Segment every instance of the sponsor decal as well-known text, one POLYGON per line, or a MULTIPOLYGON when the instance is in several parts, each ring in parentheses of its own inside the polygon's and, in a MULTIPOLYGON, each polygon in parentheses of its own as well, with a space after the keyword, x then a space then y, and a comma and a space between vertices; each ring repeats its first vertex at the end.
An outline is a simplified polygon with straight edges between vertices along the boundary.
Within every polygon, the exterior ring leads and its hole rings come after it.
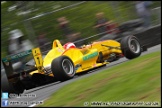
POLYGON ((37 68, 39 72, 42 72, 43 61, 41 53, 39 48, 36 48, 32 50, 32 51, 36 65, 37 68))
POLYGON ((98 55, 98 52, 97 51, 93 53, 85 56, 83 57, 83 61, 85 61, 94 57, 98 55))
POLYGON ((32 51, 30 50, 26 51, 13 55, 9 56, 7 56, 7 57, 2 59, 3 62, 8 62, 9 61, 18 59, 26 56, 30 54, 31 54, 32 51))

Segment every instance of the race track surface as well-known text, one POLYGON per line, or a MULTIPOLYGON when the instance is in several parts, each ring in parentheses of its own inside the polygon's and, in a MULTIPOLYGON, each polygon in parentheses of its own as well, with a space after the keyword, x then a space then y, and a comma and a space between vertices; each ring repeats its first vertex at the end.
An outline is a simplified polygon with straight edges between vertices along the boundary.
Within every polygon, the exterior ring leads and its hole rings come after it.
MULTIPOLYGON (((37 102, 38 101, 42 101, 42 102, 48 98, 51 94, 61 88, 61 87, 74 81, 82 78, 87 77, 94 74, 98 73, 108 68, 110 68, 114 66, 122 63, 128 61, 128 58, 127 60, 124 56, 124 58, 122 58, 117 61, 113 62, 109 64, 108 63, 106 67, 102 67, 98 69, 91 71, 85 74, 80 76, 76 76, 72 79, 64 82, 57 82, 46 85, 32 89, 26 91, 22 94, 32 94, 36 95, 36 97, 26 98, 10 98, 9 101, 16 101, 14 102, 18 101, 29 102, 33 101, 37 102)), ((145 52, 142 53, 142 55, 143 55, 153 52, 157 51, 161 51, 161 44, 150 48, 145 52)), ((13 105, 8 107, 32 107, 36 105, 37 104, 31 104, 29 105, 13 105)))

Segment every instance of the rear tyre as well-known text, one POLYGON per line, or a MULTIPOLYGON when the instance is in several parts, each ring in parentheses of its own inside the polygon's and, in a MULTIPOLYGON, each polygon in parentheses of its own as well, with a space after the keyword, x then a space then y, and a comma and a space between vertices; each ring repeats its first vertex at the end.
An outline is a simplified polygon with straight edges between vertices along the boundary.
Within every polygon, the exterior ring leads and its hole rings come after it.
POLYGON ((65 56, 61 56, 57 58, 52 61, 51 67, 52 73, 53 73, 55 78, 60 81, 65 81, 73 78, 75 74, 75 70, 74 65, 72 61, 69 57, 65 56))
POLYGON ((1 87, 3 92, 14 93, 18 94, 23 93, 24 89, 24 87, 22 83, 20 82, 22 81, 18 81, 15 83, 11 83, 9 82, 6 74, 2 74, 4 75, 1 77, 1 87))
POLYGON ((37 73, 36 73, 32 75, 32 83, 33 81, 35 85, 38 86, 44 85, 46 82, 45 75, 37 73))
POLYGON ((12 86, 9 82, 7 78, 6 74, 3 74, 1 78, 1 88, 3 92, 13 93, 14 92, 14 88, 12 86))
POLYGON ((121 48, 122 52, 126 58, 131 59, 135 58, 141 55, 141 46, 139 40, 134 36, 128 36, 124 37, 121 41, 121 48))
POLYGON ((20 94, 24 92, 25 88, 22 82, 20 80, 16 82, 13 86, 16 94, 20 94))

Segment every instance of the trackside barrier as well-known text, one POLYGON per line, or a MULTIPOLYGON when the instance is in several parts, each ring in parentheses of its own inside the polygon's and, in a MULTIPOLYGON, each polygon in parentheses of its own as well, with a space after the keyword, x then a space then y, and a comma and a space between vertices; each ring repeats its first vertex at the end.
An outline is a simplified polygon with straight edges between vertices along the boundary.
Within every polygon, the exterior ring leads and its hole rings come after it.
POLYGON ((157 45, 161 43, 161 25, 157 25, 157 26, 152 27, 147 30, 146 31, 135 34, 134 35, 140 40, 141 44, 149 48, 150 47, 157 45))
MULTIPOLYGON (((152 47, 156 45, 161 44, 161 24, 159 25, 154 26, 142 31, 142 32, 132 34, 134 33, 131 34, 135 36, 139 39, 139 40, 142 46, 146 46, 147 48, 152 47)), ((115 38, 115 40, 120 41, 124 36, 119 37, 119 36, 115 38)))
MULTIPOLYGON (((147 48, 152 47, 161 43, 161 24, 159 25, 153 26, 147 29, 136 32, 129 32, 130 35, 133 35, 137 37, 142 45, 142 46, 146 46, 147 48)), ((110 39, 116 40, 120 42, 120 40, 124 37, 128 35, 128 34, 123 35, 119 34, 121 35, 115 35, 109 34, 101 37, 100 38, 98 41, 100 41, 110 39)), ((98 34, 91 36, 90 36, 86 38, 81 39, 73 42, 76 43, 74 44, 81 43, 80 45, 87 44, 89 43, 84 42, 87 40, 93 38, 97 36, 99 36, 105 33, 105 32, 98 34)), ((45 54, 49 51, 48 50, 50 50, 51 46, 51 42, 46 45, 41 47, 50 48, 47 50, 46 48, 46 50, 42 50, 42 53, 45 54)))

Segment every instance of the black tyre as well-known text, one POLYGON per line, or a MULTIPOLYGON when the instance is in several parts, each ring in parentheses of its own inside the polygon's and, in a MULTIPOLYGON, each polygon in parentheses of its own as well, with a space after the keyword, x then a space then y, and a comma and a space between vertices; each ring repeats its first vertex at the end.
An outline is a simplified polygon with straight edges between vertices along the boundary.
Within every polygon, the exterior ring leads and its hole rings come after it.
POLYGON ((20 82, 22 81, 18 81, 14 84, 9 82, 6 74, 3 74, 1 78, 1 87, 3 92, 14 93, 18 94, 23 93, 24 89, 24 87, 22 83, 20 82))
POLYGON ((38 86, 44 85, 46 82, 46 80, 45 75, 36 73, 32 75, 32 83, 33 81, 35 85, 36 84, 38 86))
POLYGON ((1 78, 1 88, 3 92, 7 92, 11 93, 14 92, 14 88, 12 86, 9 82, 7 78, 6 74, 3 74, 1 78))
POLYGON ((121 41, 121 48, 122 52, 126 58, 131 59, 135 58, 141 55, 141 46, 139 40, 134 36, 128 36, 124 37, 121 41))
POLYGON ((20 94, 24 92, 25 88, 22 82, 20 80, 18 81, 13 85, 15 93, 14 91, 14 93, 19 94, 20 94))
POLYGON ((69 57, 65 56, 61 56, 57 58, 52 61, 51 67, 52 73, 53 73, 55 78, 60 81, 65 81, 70 79, 74 77, 75 73, 75 70, 74 65, 72 61, 69 57))

